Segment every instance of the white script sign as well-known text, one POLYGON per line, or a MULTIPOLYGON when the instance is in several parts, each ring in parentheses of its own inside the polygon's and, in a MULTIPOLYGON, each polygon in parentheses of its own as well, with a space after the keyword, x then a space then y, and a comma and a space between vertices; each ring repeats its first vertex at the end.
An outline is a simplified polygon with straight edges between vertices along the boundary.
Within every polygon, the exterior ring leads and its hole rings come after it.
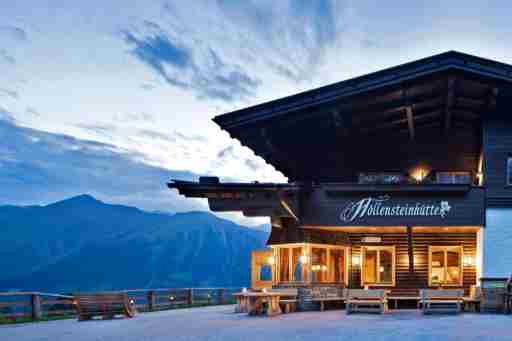
POLYGON ((451 208, 448 201, 442 201, 438 203, 422 203, 418 202, 414 203, 402 203, 394 204, 389 202, 390 196, 383 196, 375 198, 371 197, 361 199, 356 202, 350 202, 340 214, 340 219, 345 222, 349 222, 366 217, 374 216, 378 217, 395 216, 393 217, 408 216, 418 216, 422 217, 431 216, 437 216, 444 218, 449 212, 451 208))

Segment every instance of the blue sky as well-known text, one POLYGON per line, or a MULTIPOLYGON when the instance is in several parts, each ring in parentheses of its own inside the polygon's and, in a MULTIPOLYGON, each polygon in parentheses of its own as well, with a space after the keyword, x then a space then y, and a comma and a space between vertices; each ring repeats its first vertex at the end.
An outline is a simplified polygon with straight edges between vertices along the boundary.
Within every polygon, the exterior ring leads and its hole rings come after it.
POLYGON ((0 2, 0 140, 4 141, 0 147, 0 203, 28 204, 43 203, 86 192, 106 201, 137 205, 143 208, 176 211, 207 208, 204 201, 183 199, 163 186, 171 176, 194 179, 203 174, 242 181, 287 181, 282 175, 219 129, 210 119, 215 115, 452 49, 510 63, 512 56, 509 45, 512 27, 509 23, 512 5, 505 1, 472 2, 468 1, 443 1, 238 1, 234 0, 202 1, 68 1, 19 0, 0 2))

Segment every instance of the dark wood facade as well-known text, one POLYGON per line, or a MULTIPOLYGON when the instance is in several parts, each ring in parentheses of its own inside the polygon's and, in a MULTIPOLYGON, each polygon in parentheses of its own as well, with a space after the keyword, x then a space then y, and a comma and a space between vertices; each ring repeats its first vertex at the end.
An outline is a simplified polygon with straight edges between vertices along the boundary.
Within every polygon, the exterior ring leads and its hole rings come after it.
POLYGON ((483 130, 484 165, 485 181, 487 196, 487 205, 493 207, 512 207, 512 186, 507 184, 506 163, 508 157, 512 156, 512 118, 509 103, 512 98, 512 91, 508 88, 503 92, 496 112, 490 113, 483 123, 483 130))
MULTIPOLYGON (((428 288, 428 246, 463 246, 463 257, 473 259, 477 256, 477 232, 447 232, 437 233, 413 232, 413 246, 412 253, 414 257, 412 270, 410 267, 409 258, 410 251, 405 227, 403 232, 388 233, 368 232, 349 233, 310 229, 304 229, 300 234, 292 237, 294 243, 304 242, 309 243, 349 246, 351 255, 348 266, 349 274, 349 282, 347 286, 353 288, 361 288, 361 264, 353 264, 352 259, 361 257, 361 247, 374 245, 383 246, 395 246, 395 258, 396 266, 395 283, 394 288, 409 289, 428 288), (381 243, 362 243, 363 237, 376 237, 381 238, 381 243)), ((468 294, 470 286, 477 284, 476 264, 463 264, 463 279, 462 286, 454 286, 463 288, 468 294)), ((291 242, 286 230, 281 229, 273 231, 269 241, 273 245, 285 244, 291 242)))

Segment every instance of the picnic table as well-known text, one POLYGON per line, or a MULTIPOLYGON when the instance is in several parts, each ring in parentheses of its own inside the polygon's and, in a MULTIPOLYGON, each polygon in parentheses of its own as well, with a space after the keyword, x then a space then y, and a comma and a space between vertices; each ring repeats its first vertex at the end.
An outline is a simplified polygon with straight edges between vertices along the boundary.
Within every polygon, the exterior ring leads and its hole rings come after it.
POLYGON ((279 303, 280 297, 284 294, 280 292, 270 291, 268 292, 247 292, 237 293, 233 295, 237 298, 238 303, 235 311, 240 312, 246 312, 250 315, 260 315, 263 311, 263 304, 266 303, 267 305, 267 311, 266 309, 267 316, 274 316, 282 313, 279 303))

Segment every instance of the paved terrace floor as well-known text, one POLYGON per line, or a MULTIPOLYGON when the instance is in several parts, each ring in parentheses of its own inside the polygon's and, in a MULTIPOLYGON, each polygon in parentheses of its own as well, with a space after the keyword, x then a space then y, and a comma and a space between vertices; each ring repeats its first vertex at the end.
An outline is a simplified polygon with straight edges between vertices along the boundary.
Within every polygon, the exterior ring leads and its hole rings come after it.
POLYGON ((139 314, 133 319, 125 319, 78 322, 74 320, 55 321, 17 325, 0 326, 0 341, 30 341, 34 340, 57 341, 66 340, 74 341, 97 340, 105 341, 162 340, 213 340, 217 341, 244 340, 312 340, 316 341, 335 340, 361 341, 396 340, 404 341, 429 340, 441 341, 450 340, 464 341, 473 340, 512 340, 512 315, 494 315, 464 314, 456 316, 422 316, 418 311, 395 311, 383 316, 354 314, 347 316, 344 311, 336 310, 321 312, 305 312, 282 315, 273 318, 257 317, 250 317, 244 314, 234 314, 231 306, 212 307, 177 310, 139 314))

